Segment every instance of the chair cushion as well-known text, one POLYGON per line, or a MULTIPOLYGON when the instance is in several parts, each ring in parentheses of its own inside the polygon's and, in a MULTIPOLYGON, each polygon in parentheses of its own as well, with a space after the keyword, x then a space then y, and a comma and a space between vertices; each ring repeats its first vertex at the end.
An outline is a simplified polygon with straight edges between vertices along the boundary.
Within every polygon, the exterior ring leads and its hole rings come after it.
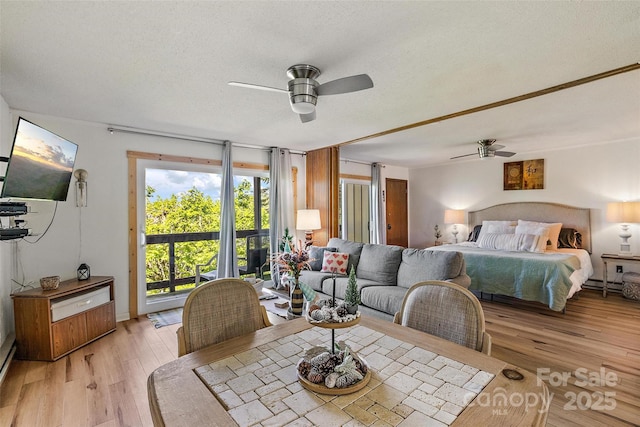
POLYGON ((397 280, 397 285, 405 288, 409 288, 416 283, 429 280, 445 280, 454 278, 465 272, 465 267, 463 255, 459 252, 451 251, 436 251, 424 249, 418 249, 408 248, 403 250, 402 255, 402 260, 398 269, 397 280))
MULTIPOLYGON (((336 282, 335 297, 338 299, 344 299, 345 294, 348 283, 348 277, 342 276, 336 276, 336 282)), ((333 293, 333 281, 331 277, 324 280, 322 284, 321 292, 332 297, 333 293)), ((360 293, 363 288, 371 286, 372 287, 380 287, 380 283, 374 281, 363 279, 357 279, 357 287, 360 293)))
POLYGON ((402 259, 403 248, 398 246, 375 244, 365 244, 362 250, 360 259, 357 267, 356 274, 358 278, 373 280, 380 283, 381 285, 394 286, 397 284, 397 278, 398 268, 402 259))

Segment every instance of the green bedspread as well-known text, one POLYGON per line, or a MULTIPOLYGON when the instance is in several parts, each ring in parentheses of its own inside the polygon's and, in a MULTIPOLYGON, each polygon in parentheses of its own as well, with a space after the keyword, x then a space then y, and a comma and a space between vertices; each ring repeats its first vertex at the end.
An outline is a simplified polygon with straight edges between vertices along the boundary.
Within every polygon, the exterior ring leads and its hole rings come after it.
POLYGON ((462 245, 444 245, 428 249, 437 250, 462 252, 466 263, 466 270, 471 279, 471 285, 469 289, 493 294, 510 296, 529 301, 537 301, 548 305, 552 310, 561 311, 565 306, 572 284, 570 277, 573 272, 581 268, 579 259, 575 255, 549 252, 545 253, 517 252, 498 251, 462 245))

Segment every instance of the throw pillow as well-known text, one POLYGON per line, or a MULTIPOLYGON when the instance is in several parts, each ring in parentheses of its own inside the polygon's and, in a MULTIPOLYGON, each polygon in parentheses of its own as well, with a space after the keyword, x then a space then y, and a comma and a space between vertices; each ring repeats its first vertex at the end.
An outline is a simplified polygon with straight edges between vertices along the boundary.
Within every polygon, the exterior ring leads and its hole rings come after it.
POLYGON ((321 272, 334 272, 334 271, 338 274, 346 275, 347 271, 347 267, 349 259, 349 254, 345 253, 333 252, 325 251, 323 255, 323 260, 322 265, 321 272))
POLYGON ((540 253, 545 251, 547 236, 546 234, 541 235, 520 233, 510 234, 484 233, 478 241, 478 246, 481 248, 507 251, 526 252, 536 252, 540 253))
POLYGON ((477 240, 478 240, 485 234, 491 233, 494 234, 514 234, 517 223, 515 220, 495 221, 484 220, 478 235, 477 240))
POLYGON ((325 252, 337 252, 337 248, 327 247, 323 247, 311 246, 308 251, 309 253, 309 266, 312 271, 320 271, 322 267, 325 252))
POLYGON ((562 223, 551 223, 528 221, 522 220, 518 220, 518 226, 515 233, 519 233, 518 229, 520 226, 529 227, 546 227, 548 230, 548 237, 547 250, 555 251, 558 247, 558 238, 562 227, 562 223))

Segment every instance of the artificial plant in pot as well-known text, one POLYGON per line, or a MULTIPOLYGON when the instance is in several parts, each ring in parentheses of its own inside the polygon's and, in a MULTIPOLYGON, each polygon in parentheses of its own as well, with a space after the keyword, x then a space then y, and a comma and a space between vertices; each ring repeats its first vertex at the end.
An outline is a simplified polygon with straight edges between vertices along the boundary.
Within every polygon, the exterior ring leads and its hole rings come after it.
POLYGON ((352 264, 349 274, 348 284, 345 292, 345 296, 344 300, 346 309, 349 314, 356 314, 360 300, 359 293, 357 287, 357 282, 355 270, 354 266, 352 264))

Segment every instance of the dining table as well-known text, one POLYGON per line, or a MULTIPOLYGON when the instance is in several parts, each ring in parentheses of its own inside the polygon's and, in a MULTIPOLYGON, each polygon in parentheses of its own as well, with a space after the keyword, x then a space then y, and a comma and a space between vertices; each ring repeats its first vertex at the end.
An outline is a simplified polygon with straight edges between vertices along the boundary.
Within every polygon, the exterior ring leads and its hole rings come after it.
POLYGON ((331 330, 319 327, 303 317, 275 325, 198 350, 159 367, 150 374, 147 385, 151 416, 155 426, 266 426, 291 425, 310 426, 411 425, 456 426, 478 425, 505 426, 530 426, 545 425, 550 401, 548 387, 535 374, 488 355, 426 333, 384 320, 362 315, 355 326, 331 330), (328 352, 336 342, 346 346, 366 364, 371 374, 367 384, 351 393, 318 392, 303 386, 296 365, 311 348, 325 346, 328 352))

